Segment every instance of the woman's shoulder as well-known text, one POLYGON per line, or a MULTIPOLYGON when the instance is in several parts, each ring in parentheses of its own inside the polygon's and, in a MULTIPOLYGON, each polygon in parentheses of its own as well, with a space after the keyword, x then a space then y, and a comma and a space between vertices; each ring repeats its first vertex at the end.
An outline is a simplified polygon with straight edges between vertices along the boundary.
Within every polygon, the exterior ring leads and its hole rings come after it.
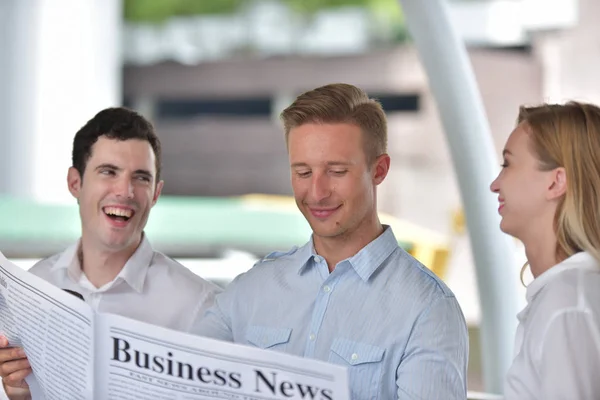
POLYGON ((600 277, 600 270, 575 268, 563 271, 551 281, 546 284, 533 299, 532 304, 539 323, 544 319, 548 323, 555 318, 562 314, 569 313, 589 313, 600 316, 600 277))

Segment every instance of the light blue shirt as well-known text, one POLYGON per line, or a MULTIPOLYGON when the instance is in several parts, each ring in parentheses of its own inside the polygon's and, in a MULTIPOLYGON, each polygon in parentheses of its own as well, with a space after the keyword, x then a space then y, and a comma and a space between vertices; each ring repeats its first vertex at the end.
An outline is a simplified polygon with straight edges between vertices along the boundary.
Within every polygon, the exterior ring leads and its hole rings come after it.
POLYGON ((301 248, 268 257, 230 283, 224 292, 218 295, 213 306, 192 330, 196 334, 340 364, 348 368, 351 394, 353 400, 432 399, 450 400, 466 398, 466 373, 468 357, 468 333, 462 312, 453 294, 443 282, 399 246, 391 228, 386 227, 385 232, 352 257, 340 262, 330 274, 325 259, 315 253, 312 240, 301 248))

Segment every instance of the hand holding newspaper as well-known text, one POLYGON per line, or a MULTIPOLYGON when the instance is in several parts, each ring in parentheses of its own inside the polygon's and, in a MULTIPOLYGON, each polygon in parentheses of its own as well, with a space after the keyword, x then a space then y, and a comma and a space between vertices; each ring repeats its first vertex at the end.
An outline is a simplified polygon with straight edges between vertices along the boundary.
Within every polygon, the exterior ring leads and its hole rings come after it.
POLYGON ((339 400, 349 399, 349 395, 346 369, 340 366, 266 350, 212 340, 174 331, 110 314, 95 313, 85 302, 12 264, 0 252, 0 333, 7 337, 11 346, 23 346, 34 372, 27 379, 34 400, 104 400, 113 399, 192 400, 215 399, 260 400, 282 399, 339 400))

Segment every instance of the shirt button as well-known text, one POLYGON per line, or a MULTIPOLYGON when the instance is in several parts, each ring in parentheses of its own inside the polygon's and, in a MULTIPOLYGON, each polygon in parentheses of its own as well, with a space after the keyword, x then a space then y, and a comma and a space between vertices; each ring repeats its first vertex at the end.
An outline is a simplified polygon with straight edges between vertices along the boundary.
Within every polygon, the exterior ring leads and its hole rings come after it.
POLYGON ((309 339, 312 341, 314 341, 316 337, 314 333, 312 333, 309 335, 309 339))
POLYGON ((326 286, 323 287, 324 292, 325 292, 327 293, 331 291, 331 288, 330 287, 326 285, 326 286))
POLYGON ((356 361, 358 358, 358 354, 354 353, 351 356, 351 360, 354 361, 356 361))

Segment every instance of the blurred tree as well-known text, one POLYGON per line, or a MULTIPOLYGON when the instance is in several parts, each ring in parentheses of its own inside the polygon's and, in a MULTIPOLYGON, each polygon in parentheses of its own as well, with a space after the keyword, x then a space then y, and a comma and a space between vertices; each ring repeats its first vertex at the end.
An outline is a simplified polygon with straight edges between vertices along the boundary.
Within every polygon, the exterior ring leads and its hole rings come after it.
MULTIPOLYGON (((161 23, 172 17, 181 17, 199 15, 233 14, 241 10, 242 6, 262 0, 124 0, 124 16, 127 21, 136 22, 161 23)), ((408 37, 401 10, 397 0, 274 0, 286 4, 304 18, 306 25, 318 11, 339 8, 348 6, 363 7, 370 11, 378 23, 379 35, 383 41, 404 42, 408 37)))
MULTIPOLYGON (((126 20, 138 22, 161 22, 171 17, 178 16, 184 16, 214 14, 230 14, 235 12, 243 5, 255 0, 124 0, 124 15, 126 20)), ((363 6, 388 17, 401 19, 401 14, 397 0, 278 0, 289 5, 291 9, 306 15, 310 15, 322 10, 350 6, 363 6)))
POLYGON ((326 9, 337 8, 347 6, 361 6, 377 12, 383 12, 389 15, 398 17, 401 16, 400 8, 397 0, 279 0, 288 4, 291 8, 299 12, 310 14, 326 9))
POLYGON ((341 7, 346 6, 367 6, 372 0, 280 0, 284 3, 286 3, 294 10, 306 14, 312 14, 321 10, 341 7))
POLYGON ((404 17, 400 6, 398 0, 365 0, 368 6, 371 10, 374 16, 378 21, 382 29, 387 29, 391 30, 390 35, 393 42, 404 42, 410 39, 404 19, 404 17))
POLYGON ((230 14, 235 12, 246 1, 242 0, 124 0, 124 16, 126 20, 137 22, 161 22, 171 17, 184 16, 214 14, 230 14))

